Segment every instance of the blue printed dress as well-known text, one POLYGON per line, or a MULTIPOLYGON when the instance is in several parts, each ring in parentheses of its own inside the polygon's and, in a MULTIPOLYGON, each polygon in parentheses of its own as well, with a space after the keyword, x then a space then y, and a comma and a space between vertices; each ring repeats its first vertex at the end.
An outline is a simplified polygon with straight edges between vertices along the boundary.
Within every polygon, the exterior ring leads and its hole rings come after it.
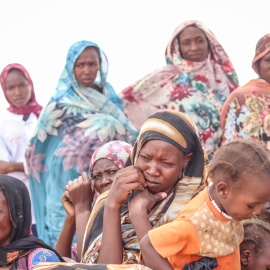
POLYGON ((122 140, 131 143, 136 139, 138 131, 125 116, 122 111, 122 104, 121 100, 115 92, 113 88, 106 80, 108 69, 108 64, 106 56, 102 50, 94 43, 87 41, 81 41, 72 45, 68 52, 65 67, 61 75, 57 85, 56 90, 48 104, 42 111, 37 124, 34 135, 31 141, 26 154, 27 164, 30 181, 30 185, 33 201, 34 210, 37 222, 37 229, 39 237, 53 247, 62 228, 65 216, 65 212, 61 202, 61 197, 68 181, 76 178, 84 172, 89 170, 89 164, 92 154, 98 147, 111 140, 122 140), (85 49, 90 46, 97 47, 100 53, 101 61, 100 69, 95 80, 95 85, 102 89, 102 93, 92 88, 85 88, 80 85, 76 79, 73 69, 76 60, 85 49))

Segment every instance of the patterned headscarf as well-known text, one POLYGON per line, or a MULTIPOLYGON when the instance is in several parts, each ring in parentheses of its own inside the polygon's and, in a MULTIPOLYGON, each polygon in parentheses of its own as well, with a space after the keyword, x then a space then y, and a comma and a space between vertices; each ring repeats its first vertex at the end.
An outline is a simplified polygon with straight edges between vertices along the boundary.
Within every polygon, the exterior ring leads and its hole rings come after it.
POLYGON ((122 97, 125 114, 129 116, 130 121, 139 129, 146 119, 151 115, 161 109, 171 109, 185 113, 196 125, 208 156, 211 157, 214 151, 218 148, 221 141, 222 131, 220 127, 219 116, 221 108, 228 95, 238 86, 238 80, 233 66, 228 56, 223 48, 211 31, 204 26, 201 22, 195 21, 188 21, 181 24, 174 32, 166 48, 166 58, 167 66, 156 70, 136 82, 122 91, 120 95, 122 97), (205 60, 201 62, 193 62, 182 58, 179 48, 178 37, 181 32, 189 26, 195 26, 203 32, 208 40, 209 53, 205 60))
POLYGON ((258 63, 259 65, 259 60, 270 51, 270 34, 266 34, 257 42, 255 56, 252 62, 252 67, 256 73, 260 76, 259 72, 259 68, 258 63))
POLYGON ((171 110, 161 110, 156 113, 148 118, 145 122, 141 128, 139 135, 136 141, 129 159, 126 164, 126 166, 133 164, 135 165, 138 156, 141 149, 145 143, 150 140, 161 140, 169 143, 175 146, 181 151, 186 154, 193 153, 193 156, 190 161, 185 171, 185 176, 190 177, 198 177, 200 178, 199 182, 201 182, 202 177, 205 166, 204 162, 205 158, 207 160, 199 138, 197 129, 193 122, 183 113, 177 111, 171 110))
POLYGON ((93 155, 91 159, 90 166, 90 170, 91 176, 93 172, 93 168, 96 162, 101 159, 108 159, 113 161, 116 166, 120 169, 122 169, 128 158, 130 154, 132 149, 131 145, 123 141, 112 141, 103 145, 96 150, 93 155))
POLYGON ((4 68, 2 72, 1 73, 1 78, 0 76, 1 81, 1 85, 5 96, 10 105, 9 109, 12 113, 19 114, 24 114, 22 115, 30 114, 32 111, 38 117, 42 109, 42 106, 37 103, 35 96, 33 85, 33 83, 29 74, 25 68, 22 65, 15 63, 14 64, 10 64, 4 68), (10 103, 6 96, 6 91, 5 87, 6 79, 8 74, 11 69, 16 69, 20 70, 31 86, 31 97, 28 103, 24 106, 20 108, 19 108, 15 106, 10 103))

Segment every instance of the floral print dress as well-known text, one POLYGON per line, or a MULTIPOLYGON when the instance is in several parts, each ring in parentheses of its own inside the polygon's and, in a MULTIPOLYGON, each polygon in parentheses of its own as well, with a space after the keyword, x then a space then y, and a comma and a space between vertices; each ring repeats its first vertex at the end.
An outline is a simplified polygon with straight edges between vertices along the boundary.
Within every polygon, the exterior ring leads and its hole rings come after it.
POLYGON ((213 34, 198 21, 189 21, 180 25, 175 31, 166 49, 166 58, 167 66, 157 70, 123 90, 120 96, 123 100, 124 112, 136 127, 139 129, 147 117, 160 109, 171 109, 183 112, 189 116, 196 125, 198 129, 209 158, 219 146, 221 142, 222 131, 220 127, 220 122, 219 117, 221 108, 227 97, 238 85, 238 79, 231 62, 226 53, 213 34), (204 32, 209 42, 209 56, 202 62, 193 62, 183 59, 180 54, 178 40, 178 36, 181 31, 190 25, 194 25, 204 32))
POLYGON ((250 137, 251 138, 256 139, 264 143, 266 149, 270 150, 270 84, 262 79, 252 80, 242 87, 240 87, 231 94, 222 108, 221 120, 224 127, 223 142, 226 143, 234 139, 239 138, 245 139, 250 137))
POLYGON ((81 41, 72 45, 68 53, 67 58, 66 66, 59 79, 56 91, 48 104, 42 111, 26 154, 27 165, 33 201, 34 210, 37 222, 37 229, 39 237, 53 247, 62 228, 65 216, 65 212, 61 202, 61 197, 69 180, 75 179, 85 171, 89 171, 89 165, 92 155, 96 149, 107 142, 114 140, 119 140, 126 141, 130 143, 136 139, 138 132, 136 128, 131 124, 122 111, 122 103, 112 87, 106 80, 108 66, 107 59, 103 51, 94 43, 87 41, 81 41), (84 88, 77 82, 73 69, 76 60, 85 48, 93 45, 99 49, 101 60, 101 66, 96 78, 95 83, 102 91, 102 93, 92 88, 84 88))
POLYGON ((252 62, 252 67, 259 77, 258 79, 251 80, 245 85, 236 89, 229 96, 222 108, 221 115, 221 123, 223 130, 223 135, 222 142, 226 143, 234 139, 239 138, 245 139, 250 138, 261 141, 264 145, 265 149, 270 150, 270 82, 261 78, 259 63, 264 56, 270 52, 270 34, 266 34, 256 43, 255 55, 252 62))

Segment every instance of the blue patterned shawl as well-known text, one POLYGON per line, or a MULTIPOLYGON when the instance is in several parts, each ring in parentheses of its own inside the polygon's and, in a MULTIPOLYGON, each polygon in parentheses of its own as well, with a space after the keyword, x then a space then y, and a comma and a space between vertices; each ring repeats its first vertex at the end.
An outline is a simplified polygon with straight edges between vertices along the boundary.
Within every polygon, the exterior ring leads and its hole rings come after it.
POLYGON ((42 111, 38 121, 36 129, 27 151, 26 156, 32 196, 32 200, 37 223, 38 236, 53 247, 61 230, 65 216, 65 212, 61 202, 61 197, 68 181, 76 178, 83 172, 89 170, 89 163, 92 155, 97 148, 107 142, 113 140, 121 140, 133 143, 139 133, 132 125, 122 112, 122 103, 112 86, 106 81, 108 66, 106 55, 96 44, 88 41, 81 41, 72 45, 68 52, 67 56, 66 65, 60 77, 54 94, 48 104, 42 111), (101 66, 99 71, 95 80, 95 85, 102 89, 102 93, 92 88, 85 88, 80 85, 76 79, 73 69, 76 60, 85 49, 90 46, 96 47, 99 49, 101 60, 101 66))

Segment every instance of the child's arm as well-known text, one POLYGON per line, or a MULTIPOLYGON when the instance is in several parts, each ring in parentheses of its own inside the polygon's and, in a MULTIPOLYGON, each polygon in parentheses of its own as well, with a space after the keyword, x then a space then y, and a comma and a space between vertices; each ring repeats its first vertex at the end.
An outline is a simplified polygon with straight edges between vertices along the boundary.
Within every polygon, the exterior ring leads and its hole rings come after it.
POLYGON ((71 248, 72 242, 75 232, 75 210, 73 204, 69 201, 68 196, 68 191, 66 190, 63 195, 61 201, 67 214, 60 234, 55 245, 55 249, 62 257, 66 257, 70 258, 71 256, 71 248))
POLYGON ((142 239, 140 242, 140 245, 143 257, 144 263, 147 266, 152 269, 159 270, 173 270, 173 268, 167 259, 160 256, 156 250, 153 247, 148 236, 148 234, 146 234, 142 239))

